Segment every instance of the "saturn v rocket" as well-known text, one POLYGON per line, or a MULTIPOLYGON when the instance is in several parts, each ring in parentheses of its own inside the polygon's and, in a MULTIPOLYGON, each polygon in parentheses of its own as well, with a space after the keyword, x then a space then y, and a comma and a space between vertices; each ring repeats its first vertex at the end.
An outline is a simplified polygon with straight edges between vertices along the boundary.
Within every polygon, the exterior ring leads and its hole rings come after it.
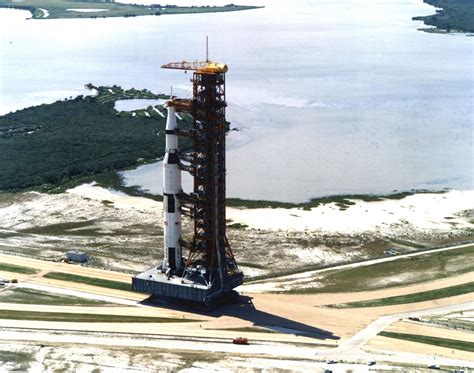
POLYGON ((168 115, 166 125, 166 145, 165 156, 163 162, 163 194, 164 234, 164 259, 162 265, 162 271, 169 274, 179 271, 182 265, 182 251, 180 242, 182 233, 181 218, 179 195, 183 193, 181 182, 181 171, 179 166, 178 141, 176 116, 175 109, 169 101, 168 106, 168 115))

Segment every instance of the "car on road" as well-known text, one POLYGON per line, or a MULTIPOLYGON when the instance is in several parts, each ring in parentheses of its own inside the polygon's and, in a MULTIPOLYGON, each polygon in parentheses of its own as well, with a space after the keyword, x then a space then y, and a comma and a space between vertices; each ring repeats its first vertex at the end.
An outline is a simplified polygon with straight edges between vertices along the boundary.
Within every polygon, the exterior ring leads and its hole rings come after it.
POLYGON ((440 366, 436 364, 432 364, 427 367, 430 369, 440 370, 440 366))
POLYGON ((329 360, 328 359, 327 364, 337 364, 337 361, 335 360, 331 360, 333 359, 329 360))
POLYGON ((368 362, 368 366, 372 366, 376 364, 376 362, 377 361, 371 360, 369 361, 368 362))
POLYGON ((248 345, 249 343, 247 338, 243 337, 237 337, 235 338, 234 338, 232 342, 233 344, 244 345, 248 345))

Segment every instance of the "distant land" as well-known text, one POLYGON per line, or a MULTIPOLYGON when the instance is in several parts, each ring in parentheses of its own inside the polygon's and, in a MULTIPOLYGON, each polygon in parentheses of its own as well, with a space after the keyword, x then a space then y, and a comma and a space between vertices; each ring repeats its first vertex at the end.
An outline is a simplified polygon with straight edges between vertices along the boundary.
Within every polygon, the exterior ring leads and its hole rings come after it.
POLYGON ((261 8, 258 6, 242 6, 233 4, 229 4, 224 6, 190 6, 184 7, 173 5, 167 5, 153 4, 149 5, 127 4, 118 3, 113 0, 5 0, 0 0, 0 8, 10 8, 30 11, 33 19, 51 19, 74 18, 96 18, 119 17, 131 17, 147 15, 153 15, 157 16, 161 15, 178 14, 203 13, 226 12, 247 10, 261 8))
MULTIPOLYGON (((436 11, 436 14, 425 16, 421 16, 413 17, 413 20, 422 20, 426 25, 435 26, 437 30, 448 32, 456 31, 467 32, 474 32, 474 0, 423 0, 426 3, 442 9, 436 11)), ((423 29, 423 31, 429 31, 432 29, 423 29)))

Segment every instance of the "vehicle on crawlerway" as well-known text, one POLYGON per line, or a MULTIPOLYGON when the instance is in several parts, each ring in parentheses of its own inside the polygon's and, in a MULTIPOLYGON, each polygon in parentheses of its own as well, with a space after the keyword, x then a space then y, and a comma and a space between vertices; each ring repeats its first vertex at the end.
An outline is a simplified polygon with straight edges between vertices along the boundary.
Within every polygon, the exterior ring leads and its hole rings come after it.
POLYGON ((244 337, 237 337, 233 339, 232 343, 235 344, 244 345, 248 345, 249 343, 248 339, 244 337))

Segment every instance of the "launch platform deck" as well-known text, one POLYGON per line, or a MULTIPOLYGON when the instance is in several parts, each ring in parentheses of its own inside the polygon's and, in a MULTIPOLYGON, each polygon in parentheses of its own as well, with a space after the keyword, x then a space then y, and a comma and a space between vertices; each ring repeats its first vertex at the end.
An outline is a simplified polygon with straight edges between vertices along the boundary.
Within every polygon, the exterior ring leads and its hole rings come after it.
POLYGON ((187 300, 207 304, 212 302, 230 292, 236 287, 243 283, 243 275, 240 271, 230 276, 226 276, 222 287, 217 275, 211 286, 209 286, 204 283, 197 277, 189 280, 185 280, 181 277, 175 275, 168 279, 166 275, 161 272, 161 267, 154 267, 149 270, 133 277, 132 278, 132 289, 135 291, 148 293, 158 297, 167 297, 187 300))

